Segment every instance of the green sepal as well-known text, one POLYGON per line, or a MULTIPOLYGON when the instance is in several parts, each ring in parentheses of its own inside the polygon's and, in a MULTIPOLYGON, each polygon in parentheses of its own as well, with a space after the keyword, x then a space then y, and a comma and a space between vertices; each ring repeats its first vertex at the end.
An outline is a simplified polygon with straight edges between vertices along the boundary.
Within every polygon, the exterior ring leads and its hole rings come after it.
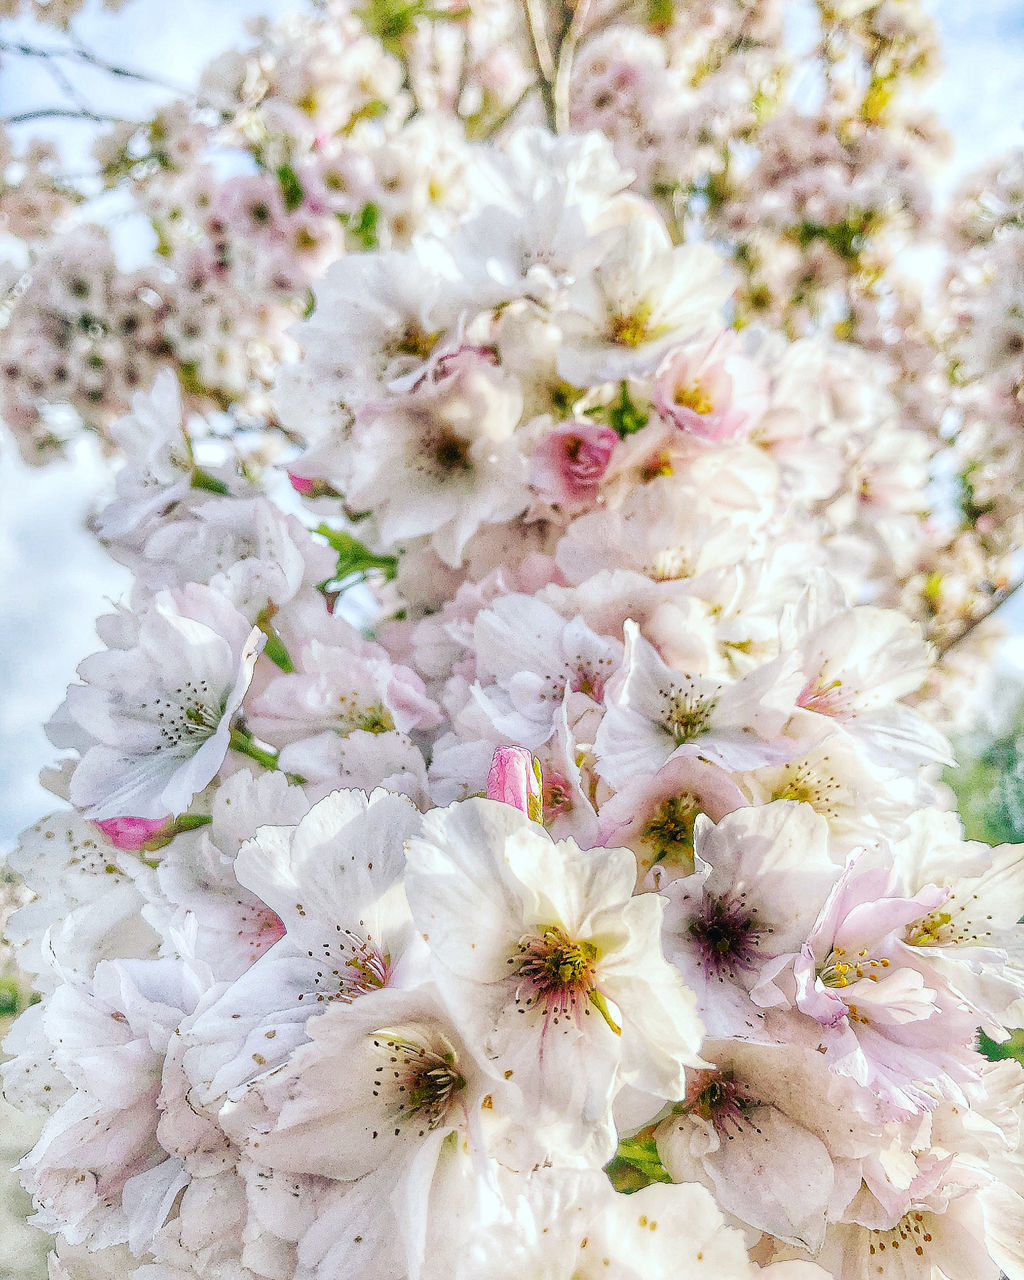
POLYGON ((380 571, 388 582, 396 577, 398 560, 397 556, 377 554, 373 552, 357 539, 342 531, 334 529, 322 522, 314 531, 325 539, 338 555, 338 563, 334 577, 338 580, 343 580, 357 573, 366 573, 372 570, 380 571))
POLYGON ((658 1155, 656 1143, 651 1133, 646 1132, 621 1140, 615 1156, 604 1169, 616 1190, 628 1194, 639 1190, 656 1182, 671 1183, 672 1179, 664 1167, 658 1155))

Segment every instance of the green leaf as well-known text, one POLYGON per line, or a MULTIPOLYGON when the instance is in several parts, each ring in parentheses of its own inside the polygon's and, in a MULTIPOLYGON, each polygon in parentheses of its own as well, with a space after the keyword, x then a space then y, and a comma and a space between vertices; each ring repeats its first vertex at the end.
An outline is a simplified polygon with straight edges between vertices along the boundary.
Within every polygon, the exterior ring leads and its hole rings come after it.
POLYGON ((286 209, 290 212, 294 211, 302 204, 304 197, 304 192, 295 172, 288 164, 278 167, 276 172, 279 180, 286 209))
POLYGON ((458 21, 471 15, 471 10, 469 6, 448 10, 434 8, 427 0, 368 0, 361 7, 353 11, 369 33, 380 41, 386 50, 396 56, 401 56, 406 38, 412 33, 417 19, 422 18, 432 21, 458 21))
POLYGON ((657 34, 663 33, 672 23, 674 14, 674 0, 648 0, 647 9, 647 24, 651 30, 657 34))
POLYGON ((23 1006, 22 994, 18 984, 14 979, 6 978, 0 980, 0 1017, 9 1017, 17 1014, 23 1006))
POLYGON ((378 206, 370 201, 361 211, 357 217, 351 214, 339 213, 338 217, 347 230, 365 250, 372 250, 378 248, 378 239, 377 228, 379 216, 378 206))

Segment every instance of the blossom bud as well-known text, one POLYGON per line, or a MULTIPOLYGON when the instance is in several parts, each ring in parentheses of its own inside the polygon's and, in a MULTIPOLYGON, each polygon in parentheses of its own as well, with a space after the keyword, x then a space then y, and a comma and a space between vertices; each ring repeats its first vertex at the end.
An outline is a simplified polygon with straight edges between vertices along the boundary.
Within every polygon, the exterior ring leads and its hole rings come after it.
POLYGON ((128 816, 121 816, 97 821, 96 825, 117 849, 134 852, 139 852, 152 840, 165 832, 171 821, 169 817, 156 819, 128 816))
POLYGON ((543 811, 541 770, 539 762, 528 750, 518 747, 499 747, 495 751, 488 777, 486 794, 488 798, 512 805, 524 813, 533 821, 542 822, 543 811))
POLYGON ((619 436, 611 428, 597 424, 573 422, 557 428, 546 437, 533 456, 531 482, 541 496, 559 505, 568 507, 591 502, 595 496, 619 436))

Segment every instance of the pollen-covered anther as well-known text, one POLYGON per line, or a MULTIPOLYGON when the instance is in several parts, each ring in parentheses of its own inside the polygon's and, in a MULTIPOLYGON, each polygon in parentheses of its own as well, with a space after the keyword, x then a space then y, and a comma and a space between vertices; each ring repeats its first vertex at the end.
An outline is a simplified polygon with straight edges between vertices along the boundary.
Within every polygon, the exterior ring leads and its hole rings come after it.
POLYGON ((900 1247, 912 1249, 918 1258, 924 1255, 926 1246, 932 1242, 933 1237, 923 1214, 919 1210, 907 1214, 890 1230, 872 1230, 869 1234, 869 1255, 874 1256, 885 1253, 890 1250, 899 1251, 900 1247))
POLYGON ((641 834, 641 839, 655 846, 660 857, 679 849, 692 850, 695 819, 702 810, 699 799, 692 792, 686 792, 668 799, 651 815, 641 834))
POLYGON ((638 347, 654 336, 649 325, 651 315, 650 308, 642 306, 630 313, 616 314, 610 318, 609 335, 612 341, 619 345, 629 347, 638 347))
POLYGON ((878 958, 871 957, 867 950, 863 949, 852 955, 842 948, 836 947, 831 951, 824 964, 818 971, 818 976, 825 986, 833 988, 843 988, 865 978, 871 981, 877 981, 891 965, 891 961, 886 957, 878 958))
POLYGON ((508 964, 514 967, 518 982, 514 998, 520 1011, 540 1007, 546 1020, 557 1026, 561 1020, 571 1018, 579 1027, 584 1016, 589 1016, 593 1005, 616 1033, 620 1030, 611 1018, 606 1001, 598 989, 596 975, 597 948, 590 942, 572 940, 560 926, 548 926, 536 935, 524 937, 519 943, 518 954, 510 957, 508 964))

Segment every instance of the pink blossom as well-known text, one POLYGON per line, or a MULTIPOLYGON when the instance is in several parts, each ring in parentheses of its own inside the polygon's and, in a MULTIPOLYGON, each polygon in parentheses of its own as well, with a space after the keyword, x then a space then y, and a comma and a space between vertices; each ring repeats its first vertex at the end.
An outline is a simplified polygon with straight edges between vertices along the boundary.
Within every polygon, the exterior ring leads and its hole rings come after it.
POLYGON ((117 849, 135 852, 142 850, 151 840, 165 832, 170 821, 169 817, 157 819, 129 816, 123 816, 101 820, 95 824, 117 849))
POLYGON ((487 798, 512 805, 535 821, 541 821, 543 808, 541 770, 538 762, 528 750, 518 747, 497 747, 488 776, 486 794, 487 798))
POLYGON ((586 505, 594 499, 618 438, 614 430, 598 424, 574 422, 556 428, 544 440, 531 459, 531 484, 544 499, 562 506, 586 505))
POLYGON ((709 342, 705 340, 677 348, 670 353, 662 364, 655 383, 653 401, 662 417, 680 429, 709 442, 747 436, 768 407, 768 380, 765 372, 742 354, 740 343, 735 333, 726 329, 709 342))

